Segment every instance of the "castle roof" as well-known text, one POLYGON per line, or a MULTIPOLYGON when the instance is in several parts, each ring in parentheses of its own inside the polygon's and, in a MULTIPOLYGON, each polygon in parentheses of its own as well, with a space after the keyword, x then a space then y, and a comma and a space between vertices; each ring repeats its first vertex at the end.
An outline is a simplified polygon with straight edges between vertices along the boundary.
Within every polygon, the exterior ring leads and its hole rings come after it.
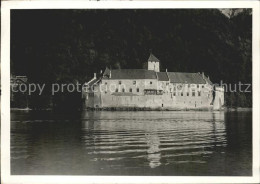
POLYGON ((166 72, 157 72, 158 80, 161 81, 169 81, 169 80, 168 76, 166 72))
POLYGON ((175 83, 182 83, 199 84, 204 84, 206 83, 201 74, 197 73, 191 73, 175 72, 167 72, 170 80, 170 82, 175 83))
POLYGON ((150 54, 150 55, 148 59, 148 61, 152 61, 159 62, 161 61, 157 58, 151 53, 150 54))
POLYGON ((157 79, 156 74, 156 72, 151 70, 141 69, 117 69, 115 70, 111 70, 111 78, 109 79, 157 79))
POLYGON ((207 81, 210 85, 211 84, 213 83, 206 77, 205 76, 203 80, 203 75, 199 73, 195 73, 177 72, 156 72, 152 70, 140 69, 116 69, 110 70, 107 68, 103 74, 104 78, 112 79, 119 79, 117 80, 124 79, 129 79, 133 80, 138 79, 157 79, 158 76, 158 81, 169 81, 172 83, 179 83, 198 84, 205 84, 207 81), (111 70, 111 78, 109 78, 110 72, 111 70))

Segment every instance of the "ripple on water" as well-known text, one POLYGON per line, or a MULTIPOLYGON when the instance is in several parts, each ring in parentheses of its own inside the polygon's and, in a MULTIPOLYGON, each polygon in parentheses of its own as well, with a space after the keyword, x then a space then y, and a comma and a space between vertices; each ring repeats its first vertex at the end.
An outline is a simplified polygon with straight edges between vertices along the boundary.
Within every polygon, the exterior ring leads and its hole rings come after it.
MULTIPOLYGON (((13 165, 21 163, 36 171, 51 168, 54 170, 66 173, 72 171, 71 167, 72 165, 76 174, 96 173, 113 174, 129 173, 164 174, 173 170, 177 173, 183 171, 183 173, 193 173, 200 172, 195 168, 203 168, 205 173, 220 162, 224 162, 227 158, 227 147, 230 140, 227 135, 227 125, 224 121, 226 120, 223 112, 117 112, 83 112, 81 120, 55 119, 38 118, 34 120, 30 117, 19 120, 13 119, 11 127, 11 157, 13 165)), ((33 170, 27 170, 28 174, 33 170)))

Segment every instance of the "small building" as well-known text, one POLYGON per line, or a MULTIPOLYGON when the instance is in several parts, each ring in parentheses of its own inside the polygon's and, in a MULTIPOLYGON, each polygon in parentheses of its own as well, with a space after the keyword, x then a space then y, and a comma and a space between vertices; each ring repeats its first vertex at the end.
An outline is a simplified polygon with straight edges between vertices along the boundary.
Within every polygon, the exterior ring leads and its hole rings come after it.
POLYGON ((27 76, 19 76, 11 75, 10 79, 11 95, 11 102, 14 101, 14 91, 18 91, 17 90, 19 86, 19 85, 23 84, 27 84, 28 79, 27 76))
POLYGON ((219 110, 224 104, 224 91, 223 87, 219 86, 218 87, 214 86, 208 77, 206 77, 204 73, 192 73, 176 72, 160 71, 160 61, 151 53, 146 64, 146 69, 110 69, 106 68, 104 72, 98 78, 95 73, 94 76, 90 81, 85 83, 83 89, 82 96, 84 99, 84 104, 85 108, 118 109, 151 109, 176 110, 199 109, 210 109, 219 110))

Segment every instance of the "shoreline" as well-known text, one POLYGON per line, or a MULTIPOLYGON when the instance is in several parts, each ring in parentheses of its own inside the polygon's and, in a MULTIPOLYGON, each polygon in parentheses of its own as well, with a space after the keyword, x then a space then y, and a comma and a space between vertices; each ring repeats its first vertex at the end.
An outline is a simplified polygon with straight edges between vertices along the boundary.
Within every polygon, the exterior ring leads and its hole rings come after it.
MULTIPOLYGON (((78 109, 78 111, 220 111, 235 112, 233 111, 239 112, 248 111, 252 111, 252 108, 244 107, 224 107, 220 109, 214 110, 211 108, 185 108, 180 109, 176 108, 175 109, 163 108, 136 108, 130 107, 132 108, 126 107, 121 107, 119 108, 113 107, 109 108, 88 108, 78 109)), ((11 108, 11 111, 53 111, 56 110, 51 108, 43 109, 39 109, 21 108, 11 108)))

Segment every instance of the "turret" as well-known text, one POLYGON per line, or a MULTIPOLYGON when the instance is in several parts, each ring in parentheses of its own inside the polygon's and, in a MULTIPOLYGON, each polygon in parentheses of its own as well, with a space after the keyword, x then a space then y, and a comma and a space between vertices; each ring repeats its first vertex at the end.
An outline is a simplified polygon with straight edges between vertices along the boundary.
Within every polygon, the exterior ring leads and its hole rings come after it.
POLYGON ((159 59, 158 59, 151 53, 148 59, 148 68, 146 69, 150 70, 154 70, 156 72, 160 72, 160 63, 159 59))

